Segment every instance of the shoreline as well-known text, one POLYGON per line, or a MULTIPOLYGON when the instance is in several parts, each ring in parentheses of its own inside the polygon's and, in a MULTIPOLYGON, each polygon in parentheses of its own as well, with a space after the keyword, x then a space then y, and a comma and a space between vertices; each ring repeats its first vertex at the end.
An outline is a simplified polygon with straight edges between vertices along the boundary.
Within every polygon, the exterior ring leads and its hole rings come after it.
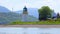
POLYGON ((17 27, 21 28, 19 27, 26 28, 32 28, 36 27, 37 28, 60 28, 60 25, 0 25, 0 29, 2 27, 17 27))

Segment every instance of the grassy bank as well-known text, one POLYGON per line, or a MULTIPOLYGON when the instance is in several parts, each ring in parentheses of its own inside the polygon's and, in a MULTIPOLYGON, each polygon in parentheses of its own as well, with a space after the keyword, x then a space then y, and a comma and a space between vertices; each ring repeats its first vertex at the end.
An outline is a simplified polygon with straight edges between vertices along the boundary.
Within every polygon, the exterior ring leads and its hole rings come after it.
POLYGON ((9 24, 16 25, 59 25, 60 23, 60 18, 56 20, 57 21, 51 20, 42 21, 34 22, 26 22, 16 21, 9 24))

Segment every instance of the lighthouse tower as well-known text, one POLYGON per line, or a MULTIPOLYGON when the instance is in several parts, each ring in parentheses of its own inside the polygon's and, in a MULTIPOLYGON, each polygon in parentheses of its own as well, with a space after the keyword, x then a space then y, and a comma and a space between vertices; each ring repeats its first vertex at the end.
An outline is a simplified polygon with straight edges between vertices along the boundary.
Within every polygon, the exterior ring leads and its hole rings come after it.
POLYGON ((28 14, 26 6, 23 8, 23 14, 28 15, 28 14))
POLYGON ((28 21, 28 11, 26 7, 26 5, 23 9, 22 17, 22 21, 25 21, 23 22, 28 21))

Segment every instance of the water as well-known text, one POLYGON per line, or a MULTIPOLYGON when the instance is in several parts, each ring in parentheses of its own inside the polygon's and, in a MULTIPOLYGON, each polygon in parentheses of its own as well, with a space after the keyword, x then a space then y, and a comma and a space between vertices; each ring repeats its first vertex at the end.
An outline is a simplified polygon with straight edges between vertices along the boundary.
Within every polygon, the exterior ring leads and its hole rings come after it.
POLYGON ((3 28, 4 27, 0 28, 0 34, 60 34, 60 28, 22 28, 10 27, 5 27, 3 28))

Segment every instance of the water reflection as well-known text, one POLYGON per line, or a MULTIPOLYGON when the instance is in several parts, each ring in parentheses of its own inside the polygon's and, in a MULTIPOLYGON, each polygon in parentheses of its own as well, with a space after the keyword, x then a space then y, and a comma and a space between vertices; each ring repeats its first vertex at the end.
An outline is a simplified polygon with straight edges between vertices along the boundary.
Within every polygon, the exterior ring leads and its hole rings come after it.
POLYGON ((0 28, 0 34, 60 34, 60 28, 17 28, 8 27, 4 28, 0 28))

